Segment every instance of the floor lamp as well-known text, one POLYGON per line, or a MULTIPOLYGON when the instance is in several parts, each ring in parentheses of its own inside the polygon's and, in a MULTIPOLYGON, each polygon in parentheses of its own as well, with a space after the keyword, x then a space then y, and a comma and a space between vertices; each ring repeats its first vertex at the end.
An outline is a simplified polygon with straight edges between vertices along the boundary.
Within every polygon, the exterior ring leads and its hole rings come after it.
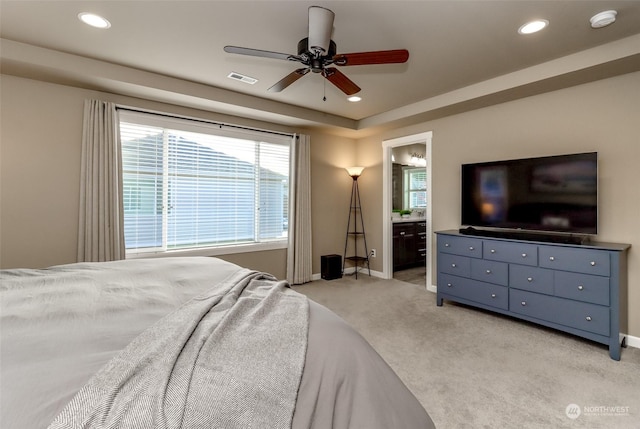
POLYGON ((353 179, 352 184, 349 213, 345 243, 343 262, 343 267, 342 271, 344 275, 346 261, 349 260, 354 264, 355 270, 355 277, 357 280, 358 270, 359 266, 366 264, 370 276, 369 256, 367 247, 358 186, 358 179, 365 167, 350 167, 346 169, 349 175, 353 179), (358 255, 358 238, 362 238, 364 246, 365 256, 358 255), (348 247, 350 238, 353 240, 353 254, 347 254, 348 247))

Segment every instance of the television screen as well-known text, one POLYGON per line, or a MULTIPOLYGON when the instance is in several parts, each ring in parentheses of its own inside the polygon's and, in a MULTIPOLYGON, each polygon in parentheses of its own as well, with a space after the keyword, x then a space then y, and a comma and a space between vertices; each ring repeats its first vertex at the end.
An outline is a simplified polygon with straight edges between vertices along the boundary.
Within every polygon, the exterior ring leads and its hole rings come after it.
POLYGON ((597 152, 586 153, 470 164, 462 164, 462 225, 476 227, 504 228, 522 230, 586 234, 597 234, 597 152))

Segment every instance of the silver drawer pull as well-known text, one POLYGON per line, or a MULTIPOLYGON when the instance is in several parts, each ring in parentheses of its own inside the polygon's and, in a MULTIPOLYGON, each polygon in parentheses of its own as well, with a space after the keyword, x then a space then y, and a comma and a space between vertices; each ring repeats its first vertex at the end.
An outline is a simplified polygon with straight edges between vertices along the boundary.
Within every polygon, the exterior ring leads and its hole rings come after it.
POLYGON ((491 270, 489 269, 487 269, 486 272, 486 274, 491 274, 491 270))
POLYGON ((491 253, 493 254, 497 252, 496 251, 495 249, 491 249, 490 252, 491 253))
POLYGON ((473 248, 475 247, 471 246, 469 248, 470 251, 473 251, 475 249, 473 248))
POLYGON ((590 264, 591 266, 595 266, 596 264, 596 262, 595 261, 591 261, 590 264))
POLYGON ((521 257, 522 256, 524 258, 528 257, 527 256, 527 254, 526 253, 522 253, 521 257))
POLYGON ((400 231, 400 235, 403 236, 406 234, 403 230, 401 233, 400 231))
POLYGON ((532 282, 533 280, 533 278, 532 277, 528 277, 527 280, 528 282, 532 282))
POLYGON ((584 288, 584 286, 583 285, 579 285, 578 288, 578 290, 582 291, 584 288))
POLYGON ((451 283, 447 283, 447 287, 452 287, 453 285, 451 283))
POLYGON ((550 257, 549 258, 550 261, 554 261, 555 259, 556 258, 552 256, 550 257))
POLYGON ((493 298, 496 298, 496 294, 491 294, 492 299, 493 298))
POLYGON ((586 319, 586 321, 592 321, 592 320, 591 316, 587 316, 586 319))
POLYGON ((450 247, 450 244, 449 243, 445 243, 444 246, 446 247, 450 247))
POLYGON ((451 264, 452 268, 456 268, 458 266, 454 263, 451 264))
POLYGON ((522 306, 526 306, 526 301, 522 301, 521 304, 522 306))

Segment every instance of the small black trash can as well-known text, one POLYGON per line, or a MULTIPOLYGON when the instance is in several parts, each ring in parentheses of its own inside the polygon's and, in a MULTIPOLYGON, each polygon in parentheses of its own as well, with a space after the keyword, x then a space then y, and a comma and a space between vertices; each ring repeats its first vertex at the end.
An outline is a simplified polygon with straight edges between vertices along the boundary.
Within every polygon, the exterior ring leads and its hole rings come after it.
POLYGON ((325 255, 321 256, 321 278, 327 280, 331 280, 343 277, 342 276, 342 256, 335 254, 325 255))

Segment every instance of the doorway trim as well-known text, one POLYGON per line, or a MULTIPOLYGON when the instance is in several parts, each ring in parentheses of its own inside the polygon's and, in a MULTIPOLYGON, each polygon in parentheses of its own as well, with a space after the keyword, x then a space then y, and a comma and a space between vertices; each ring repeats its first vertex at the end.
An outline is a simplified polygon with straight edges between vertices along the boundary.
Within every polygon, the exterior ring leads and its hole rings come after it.
POLYGON ((426 172, 426 181, 427 205, 425 213, 426 229, 426 246, 427 250, 426 265, 426 289, 435 293, 436 289, 431 283, 432 261, 432 140, 433 132, 429 131, 424 133, 416 134, 382 141, 383 153, 383 248, 383 278, 390 279, 393 277, 393 261, 392 254, 393 250, 392 233, 393 233, 391 216, 392 208, 392 149, 396 147, 423 143, 425 144, 426 172))

